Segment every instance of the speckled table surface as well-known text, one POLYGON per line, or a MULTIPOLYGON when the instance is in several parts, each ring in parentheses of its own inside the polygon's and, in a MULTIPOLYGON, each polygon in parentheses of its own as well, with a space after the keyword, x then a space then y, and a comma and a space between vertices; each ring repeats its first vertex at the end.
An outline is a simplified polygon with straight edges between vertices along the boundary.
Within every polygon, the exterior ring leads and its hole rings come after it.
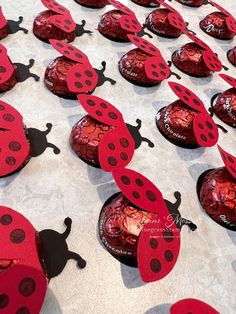
MULTIPOLYGON (((97 227, 99 212, 105 200, 118 190, 110 174, 89 166, 77 158, 70 148, 68 140, 72 126, 86 113, 77 101, 61 99, 49 92, 44 86, 43 79, 46 65, 59 54, 49 45, 41 42, 32 34, 32 24, 36 15, 45 9, 40 1, 25 0, 11 1, 2 0, 1 4, 8 19, 17 20, 18 16, 24 16, 23 26, 30 30, 26 36, 22 31, 9 36, 1 41, 8 49, 9 55, 13 61, 27 64, 30 58, 36 59, 32 71, 42 78, 36 83, 32 78, 15 86, 12 90, 0 95, 0 99, 9 103, 22 113, 26 125, 43 130, 48 122, 54 125, 47 139, 62 150, 58 156, 49 148, 40 156, 31 160, 26 167, 16 174, 0 180, 0 203, 17 210, 26 216, 38 230, 50 228, 62 231, 64 218, 70 216, 73 221, 72 231, 68 240, 68 244, 71 250, 79 252, 87 261, 87 267, 82 271, 77 269, 74 261, 69 261, 62 274, 51 280, 41 314, 75 314, 118 314, 131 313, 135 314, 168 313, 170 305, 183 298, 191 297, 200 299, 212 305, 222 314, 236 314, 235 282, 236 276, 236 234, 221 227, 212 221, 200 207, 196 192, 196 182, 199 175, 207 169, 221 166, 222 162, 216 147, 205 149, 186 150, 175 146, 165 140, 157 130, 154 117, 158 110, 176 99, 169 87, 167 81, 156 87, 148 88, 137 87, 125 81, 119 74, 117 63, 121 56, 134 46, 130 43, 114 43, 101 36, 97 29, 98 22, 102 14, 111 9, 110 5, 100 10, 84 8, 71 0, 57 1, 70 9, 76 22, 86 19, 86 28, 93 31, 92 35, 85 34, 75 40, 73 44, 86 53, 95 67, 99 68, 104 59, 107 63, 106 75, 118 81, 113 87, 108 81, 93 93, 114 104, 124 115, 125 121, 135 125, 136 119, 142 118, 142 134, 154 141, 154 148, 147 148, 146 142, 137 150, 129 167, 145 175, 157 185, 166 199, 174 202, 174 192, 178 190, 182 194, 181 214, 198 225, 198 230, 192 233, 186 227, 181 231, 182 243, 179 259, 173 271, 161 281, 145 284, 141 280, 137 270, 121 264, 107 253, 100 243, 97 236, 97 227)), ((229 67, 228 75, 235 75, 236 71, 226 58, 226 52, 232 47, 236 45, 236 41, 220 41, 209 37, 199 29, 198 23, 207 14, 214 10, 208 5, 196 9, 182 6, 175 1, 173 5, 189 23, 189 27, 193 30, 216 51, 224 64, 229 67)), ((203 79, 192 78, 177 71, 182 77, 181 84, 186 85, 199 95, 208 109, 212 95, 229 87, 216 75, 203 79)), ((166 60, 170 60, 171 53, 188 41, 186 35, 176 39, 166 39, 154 36, 151 41, 158 46, 166 60)), ((227 134, 220 133, 219 144, 236 156, 235 130, 229 127, 227 134)), ((124 1, 137 15, 142 23, 152 9, 140 7, 130 1, 124 1)), ((236 17, 235 0, 216 0, 236 17)))

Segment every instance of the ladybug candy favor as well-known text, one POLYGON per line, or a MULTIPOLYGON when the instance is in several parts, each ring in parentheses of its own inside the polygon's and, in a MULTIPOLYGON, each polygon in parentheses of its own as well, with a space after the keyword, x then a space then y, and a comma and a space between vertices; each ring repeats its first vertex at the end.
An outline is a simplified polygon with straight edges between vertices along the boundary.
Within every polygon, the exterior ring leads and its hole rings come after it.
POLYGON ((236 158, 230 154, 225 151, 218 145, 218 148, 225 166, 219 168, 208 170, 201 174, 197 182, 197 191, 199 200, 201 205, 206 212, 211 218, 222 226, 233 231, 236 231, 236 158))
POLYGON ((227 53, 227 57, 228 59, 231 63, 233 65, 236 67, 236 45, 234 48, 230 49, 227 53))
POLYGON ((129 8, 118 1, 114 0, 108 0, 108 2, 114 6, 118 10, 112 10, 107 12, 102 16, 100 21, 98 25, 98 29, 101 34, 106 37, 112 40, 123 42, 129 42, 128 34, 133 33, 138 33, 142 31, 142 27, 135 15, 133 11, 129 9, 129 8))
POLYGON ((140 146, 142 142, 147 142, 149 147, 153 147, 154 146, 152 142, 146 138, 142 137, 139 131, 141 127, 141 121, 137 119, 137 126, 133 126, 125 123, 121 114, 115 107, 105 100, 95 96, 87 95, 79 95, 78 99, 80 103, 89 115, 84 116, 81 120, 76 123, 72 129, 70 139, 71 146, 77 156, 90 165, 101 168, 106 171, 111 171, 116 168, 125 167, 130 161, 134 153, 134 150, 140 146))
POLYGON ((47 142, 46 135, 51 131, 52 125, 48 123, 46 131, 40 131, 36 129, 32 128, 27 129, 23 122, 23 119, 19 112, 12 107, 8 104, 0 100, 0 141, 1 145, 0 150, 0 178, 14 173, 22 168, 27 164, 31 157, 36 157, 43 153, 47 147, 53 148, 54 153, 57 154, 61 151, 53 144, 47 142))
POLYGON ((201 29, 207 34, 215 38, 220 39, 226 40, 231 39, 235 36, 236 32, 236 19, 227 11, 219 5, 213 1, 212 0, 208 0, 209 3, 221 12, 214 12, 206 16, 199 24, 201 29))
POLYGON ((66 240, 71 230, 72 221, 68 216, 64 221, 67 229, 61 234, 53 230, 48 229, 38 232, 26 218, 18 212, 10 208, 4 206, 0 206, 0 231, 1 235, 0 272, 0 313, 9 314, 17 313, 18 314, 35 314, 39 313, 44 301, 47 287, 50 279, 60 274, 66 265, 68 259, 76 259, 78 267, 83 268, 86 266, 86 262, 77 253, 69 252, 66 240))
POLYGON ((55 40, 50 40, 51 45, 59 52, 64 56, 58 57, 49 63, 45 72, 44 82, 47 88, 53 93, 57 95, 62 97, 76 99, 76 95, 80 93, 92 93, 94 89, 98 86, 102 85, 105 81, 109 81, 113 86, 116 82, 111 79, 104 76, 105 67, 106 65, 105 61, 101 62, 103 67, 101 70, 95 69, 92 67, 87 56, 80 50, 70 44, 63 41, 55 40))
POLYGON ((168 83, 172 90, 180 99, 169 105, 161 109, 156 116, 156 123, 159 130, 166 139, 178 146, 186 148, 195 148, 201 146, 206 147, 210 147, 216 144, 218 140, 218 129, 216 124, 206 110, 202 101, 191 91, 182 85, 174 82, 170 82, 168 83))
POLYGON ((236 79, 228 75, 224 74, 220 74, 218 75, 233 87, 227 90, 222 93, 219 93, 213 96, 211 100, 211 105, 210 112, 211 110, 211 115, 216 114, 217 117, 222 121, 228 125, 232 127, 236 128, 236 79), (217 99, 214 105, 214 102, 217 97, 217 99))
POLYGON ((197 227, 191 221, 182 219, 178 211, 178 207, 180 203, 180 193, 176 191, 175 195, 177 199, 175 205, 169 202, 164 200, 161 193, 155 185, 139 173, 129 169, 122 168, 113 171, 112 173, 115 180, 122 193, 118 193, 114 195, 106 201, 101 211, 99 219, 99 235, 102 242, 106 249, 116 258, 122 262, 130 266, 138 266, 141 278, 145 282, 149 282, 159 280, 166 276, 173 268, 178 258, 180 247, 180 230, 183 224, 187 224, 194 231, 197 227), (169 211, 168 204, 171 205, 169 211))
POLYGON ((170 71, 169 67, 162 56, 160 50, 148 41, 140 37, 135 35, 131 34, 127 35, 130 40, 137 48, 129 51, 129 52, 122 56, 118 64, 121 75, 127 80, 132 83, 136 85, 143 86, 154 86, 160 84, 163 80, 168 78, 171 74, 176 75, 179 80, 181 78, 171 71, 170 71))

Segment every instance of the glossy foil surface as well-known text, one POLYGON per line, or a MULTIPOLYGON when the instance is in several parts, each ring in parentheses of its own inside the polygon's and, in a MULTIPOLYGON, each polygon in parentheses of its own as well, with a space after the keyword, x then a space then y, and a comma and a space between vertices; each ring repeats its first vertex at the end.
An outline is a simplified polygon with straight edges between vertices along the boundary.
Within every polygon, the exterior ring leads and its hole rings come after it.
POLYGON ((76 0, 74 1, 81 5, 86 7, 93 8, 102 8, 106 6, 106 4, 108 4, 106 0, 76 0))
POLYGON ((142 230, 144 225, 151 220, 157 219, 158 215, 153 213, 147 212, 139 209, 128 200, 121 192, 112 196, 104 205, 101 211, 99 219, 99 236, 107 251, 122 262, 131 266, 137 266, 137 248, 139 235, 142 230))
POLYGON ((0 39, 2 39, 6 37, 7 35, 8 37, 9 32, 7 24, 2 28, 0 30, 0 39))
POLYGON ((176 0, 180 3, 188 6, 195 7, 199 7, 204 4, 205 0, 176 0))
POLYGON ((231 32, 228 28, 226 22, 226 16, 224 13, 216 11, 208 15, 199 23, 200 27, 204 32, 213 37, 219 39, 225 39, 223 40, 231 39, 234 37, 235 33, 231 32))
POLYGON ((133 2, 141 6, 148 7, 158 7, 159 5, 158 3, 153 0, 130 0, 133 2))
POLYGON ((175 66, 180 70, 185 73, 191 76, 198 77, 206 77, 211 75, 211 72, 206 65, 203 59, 202 54, 205 50, 195 43, 191 42, 186 44, 172 54, 172 61, 175 66))
POLYGON ((151 79, 146 75, 145 68, 145 62, 151 55, 137 48, 136 48, 123 55, 118 64, 119 70, 122 76, 128 80, 129 81, 137 85, 144 86, 153 86, 157 85, 161 82, 160 81, 151 79))
POLYGON ((145 24, 150 31, 160 36, 172 38, 178 37, 181 35, 181 31, 170 24, 168 20, 168 15, 171 11, 165 8, 161 8, 153 11, 149 14, 146 20, 145 24))
POLYGON ((158 128, 164 137, 171 141, 173 143, 179 146, 189 148, 193 148, 198 147, 197 141, 196 141, 193 129, 193 120, 199 113, 186 105, 180 100, 178 100, 163 108, 156 116, 156 123, 158 128))
POLYGON ((214 106, 214 112, 220 120, 221 120, 225 123, 233 127, 236 127, 236 89, 234 88, 230 88, 232 89, 227 90, 219 95, 214 106))
POLYGON ((66 42, 70 42, 74 40, 75 38, 75 31, 73 32, 67 33, 58 28, 52 24, 50 23, 49 18, 57 13, 54 12, 49 10, 47 10, 38 14, 34 20, 33 25, 33 31, 34 35, 43 41, 49 43, 49 39, 65 40, 66 42))
POLYGON ((227 54, 227 56, 230 62, 236 67, 236 47, 235 47, 231 49, 230 49, 227 54))
POLYGON ((70 137, 70 144, 73 150, 79 158, 91 165, 96 167, 100 167, 98 155, 98 149, 100 142, 103 137, 112 127, 101 123, 90 116, 86 115, 73 126, 70 137))
POLYGON ((234 179, 225 167, 214 169, 206 173, 200 183, 200 188, 199 193, 200 203, 207 213, 211 218, 225 227, 231 229, 236 230, 236 179, 234 179))
POLYGON ((71 98, 76 99, 76 94, 70 91, 68 88, 66 80, 70 68, 76 64, 76 62, 63 56, 60 56, 55 59, 49 63, 46 69, 44 78, 44 82, 47 88, 53 93, 59 96, 63 96, 71 98))
POLYGON ((14 70, 12 75, 11 76, 8 80, 1 84, 0 85, 0 92, 4 92, 5 91, 10 90, 15 86, 18 81, 17 76, 17 71, 15 66, 13 65, 14 66, 14 70))
POLYGON ((130 33, 123 29, 122 29, 119 22, 119 18, 124 15, 126 15, 124 13, 118 10, 111 10, 102 15, 101 19, 98 25, 98 29, 101 34, 106 37, 110 39, 115 41, 128 42, 129 40, 128 36, 126 35, 130 33))

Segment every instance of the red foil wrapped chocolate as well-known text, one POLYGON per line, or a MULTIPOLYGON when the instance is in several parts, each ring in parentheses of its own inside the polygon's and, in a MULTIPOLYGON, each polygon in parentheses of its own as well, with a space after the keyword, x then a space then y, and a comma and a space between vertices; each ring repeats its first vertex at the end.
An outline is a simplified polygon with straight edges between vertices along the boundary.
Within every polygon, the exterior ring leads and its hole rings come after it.
POLYGON ((15 66, 13 64, 14 70, 12 74, 9 79, 2 83, 0 83, 0 92, 4 92, 5 91, 10 90, 16 85, 18 81, 17 76, 17 71, 15 66))
POLYGON ((76 63, 76 62, 63 56, 60 56, 55 59, 49 63, 46 69, 44 78, 44 82, 47 88, 53 93, 59 96, 62 96, 67 97, 72 99, 76 99, 76 93, 70 91, 67 84, 67 78, 69 71, 76 63))
POLYGON ((176 145, 183 147, 190 148, 195 148, 199 146, 195 137, 193 127, 193 120, 199 113, 183 103, 180 99, 176 101, 160 110, 156 116, 156 124, 158 128, 164 137, 176 145))
POLYGON ((197 186, 199 199, 202 206, 208 215, 215 221, 226 228, 231 230, 236 231, 236 180, 228 171, 225 167, 221 167, 216 169, 210 170, 202 174, 199 178, 197 186))
POLYGON ((178 69, 187 74, 196 77, 205 77, 210 76, 212 72, 207 66, 203 58, 203 54, 206 50, 195 42, 191 42, 186 44, 172 54, 172 61, 173 63, 178 69))
POLYGON ((234 30, 234 32, 229 29, 226 21, 227 15, 222 12, 213 12, 205 17, 199 24, 201 29, 206 33, 214 38, 226 40, 231 39, 235 36, 236 32, 234 30))
POLYGON ((235 47, 231 49, 230 49, 227 54, 228 59, 236 68, 236 47, 235 47))
POLYGON ((206 0, 176 0, 180 3, 191 7, 199 7, 204 4, 205 4, 206 0))
POLYGON ((148 29, 152 32, 160 36, 166 37, 169 38, 174 38, 178 37, 182 34, 181 30, 171 25, 168 19, 168 15, 172 12, 168 9, 164 8, 160 8, 153 11, 149 14, 146 20, 145 24, 148 29))
POLYGON ((70 137, 70 144, 73 150, 77 156, 90 165, 100 168, 98 153, 98 149, 100 142, 103 137, 112 127, 104 124, 96 120, 89 115, 86 115, 73 126, 70 137))
POLYGON ((136 4, 137 4, 141 6, 148 7, 155 7, 159 6, 159 4, 153 0, 130 0, 133 2, 136 4))
POLYGON ((137 248, 139 235, 145 224, 152 220, 157 219, 157 214, 148 212, 141 210, 133 204, 121 193, 117 193, 107 200, 101 211, 99 219, 99 236, 106 249, 116 258, 122 262, 130 266, 137 266, 137 248))
POLYGON ((105 7, 108 3, 107 0, 76 0, 74 1, 81 5, 89 8, 101 8, 105 7))
POLYGON ((68 42, 72 42, 75 38, 76 37, 75 30, 71 32, 66 32, 51 23, 50 18, 50 17, 55 16, 58 14, 50 10, 46 10, 38 14, 34 20, 33 25, 33 32, 37 38, 38 37, 41 40, 45 42, 49 43, 49 39, 51 39, 64 40, 68 42))

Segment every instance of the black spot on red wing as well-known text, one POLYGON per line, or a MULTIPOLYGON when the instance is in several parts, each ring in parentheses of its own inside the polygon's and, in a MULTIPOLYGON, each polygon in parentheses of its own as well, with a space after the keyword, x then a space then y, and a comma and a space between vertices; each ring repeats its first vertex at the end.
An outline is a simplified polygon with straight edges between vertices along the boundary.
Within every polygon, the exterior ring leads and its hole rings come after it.
POLYGON ((69 27, 65 25, 64 27, 66 30, 70 30, 70 28, 69 27))
POLYGON ((210 132, 208 134, 209 138, 214 139, 214 134, 210 132))
POLYGON ((108 160, 109 165, 114 166, 118 165, 117 164, 117 162, 116 158, 113 157, 109 157, 108 160))
POLYGON ((229 162, 234 163, 234 161, 232 157, 230 156, 227 157, 227 158, 229 162))
POLYGON ((213 126, 211 122, 210 121, 206 121, 206 125, 209 129, 213 129, 213 126))
POLYGON ((8 295, 4 294, 1 294, 0 297, 0 309, 6 308, 7 307, 9 303, 9 299, 8 295))
POLYGON ((77 81, 77 82, 74 83, 74 85, 78 88, 82 88, 83 87, 82 83, 77 81))
POLYGON ((10 234, 10 241, 15 244, 19 244, 23 242, 24 241, 26 236, 24 230, 20 229, 14 229, 10 234))
POLYGON ((27 277, 28 278, 24 278, 20 283, 18 287, 19 291, 21 295, 26 297, 30 296, 35 292, 36 288, 36 284, 33 278, 27 277))
POLYGON ((1 216, 0 220, 0 224, 5 225, 10 225, 12 222, 12 216, 8 214, 4 214, 6 215, 1 216))
POLYGON ((174 238, 173 232, 169 229, 165 229, 163 232, 163 238, 164 238, 166 242, 172 242, 174 238))
POLYGON ((0 66, 0 73, 5 73, 6 72, 6 68, 2 66, 0 66))
POLYGON ((159 67, 162 69, 166 69, 166 65, 162 63, 159 63, 159 67))
POLYGON ((74 51, 74 48, 70 46, 66 47, 69 49, 67 50, 74 51))
POLYGON ((198 100, 194 98, 193 101, 197 106, 200 106, 200 102, 198 100))
POLYGON ((84 57, 79 53, 75 53, 75 56, 79 58, 80 58, 84 57))
POLYGON ((189 90, 185 90, 185 94, 189 96, 191 95, 190 91, 189 90))
POLYGON ((133 40, 137 42, 139 42, 139 39, 136 37, 134 37, 133 40))
POLYGON ((108 108, 107 107, 107 104, 102 102, 101 101, 100 106, 104 109, 108 108))
POLYGON ((69 19, 65 19, 64 21, 66 24, 71 25, 72 23, 69 19))
POLYGON ((75 73, 75 77, 80 78, 81 77, 81 73, 77 72, 75 73))
POLYGON ((152 201, 156 201, 156 196, 152 191, 148 190, 147 192, 146 190, 146 196, 148 199, 148 200, 152 201))
POLYGON ((187 96, 183 96, 183 99, 187 101, 189 101, 189 98, 187 96))
POLYGON ((56 43, 56 47, 57 46, 61 48, 64 46, 62 43, 56 43))
POLYGON ((120 141, 120 145, 124 148, 130 147, 129 146, 129 141, 125 138, 121 138, 120 141))
POLYGON ((152 238, 150 240, 150 246, 153 250, 154 249, 158 248, 158 241, 156 239, 152 238))
POLYGON ((115 145, 113 143, 109 143, 108 146, 109 149, 113 151, 114 149, 115 151, 115 145))
POLYGON ((86 69, 85 73, 88 77, 92 77, 93 75, 91 71, 87 70, 86 69))
POLYGON ((9 166, 13 166, 16 162, 16 159, 12 156, 8 156, 8 158, 7 156, 5 160, 6 164, 8 164, 9 166))
POLYGON ((170 250, 166 250, 164 254, 166 261, 171 262, 172 261, 174 257, 172 251, 170 250))
POLYGON ((94 101, 90 99, 88 99, 87 102, 88 105, 91 106, 95 106, 96 105, 94 101))
POLYGON ((175 85, 174 88, 179 92, 183 91, 182 90, 179 86, 175 85))
POLYGON ((88 80, 85 81, 85 82, 87 86, 91 86, 92 84, 92 82, 88 80))
POLYGON ((150 267, 153 272, 157 273, 161 271, 161 262, 157 259, 152 259, 150 263, 150 267))
POLYGON ((146 47, 146 46, 142 44, 142 45, 139 46, 143 49, 147 48, 146 47))
POLYGON ((118 118, 117 114, 113 112, 109 112, 108 115, 111 119, 116 120, 118 118))
POLYGON ((127 176, 123 175, 122 175, 120 179, 121 179, 121 182, 125 185, 129 185, 130 184, 130 180, 127 176))
POLYGON ((230 167, 231 171, 235 173, 236 173, 236 169, 231 166, 230 167))
POLYGON ((158 72, 154 71, 152 71, 152 75, 155 77, 159 77, 159 76, 158 72))
POLYGON ((138 178, 138 179, 135 180, 135 182, 138 186, 142 187, 144 184, 142 180, 138 178))
POLYGON ((120 158, 124 161, 126 161, 128 159, 128 155, 124 152, 120 153, 120 158))
POLYGON ((11 151, 19 151, 21 148, 21 144, 19 142, 15 141, 11 141, 8 146, 11 151))
POLYGON ((1 105, 0 106, 0 111, 5 110, 5 106, 1 105))
POLYGON ((212 63, 210 63, 211 68, 215 68, 215 65, 212 63))
POLYGON ((149 47, 149 49, 150 51, 155 52, 157 50, 153 47, 149 47))
POLYGON ((11 114, 4 114, 3 116, 3 120, 4 120, 8 122, 13 122, 15 119, 13 115, 11 114))
POLYGON ((156 69, 158 67, 156 65, 152 63, 151 66, 152 68, 156 69))
POLYGON ((96 113, 97 116, 102 116, 103 115, 101 111, 97 110, 96 113))
POLYGON ((200 135, 200 136, 203 141, 206 142, 207 142, 207 137, 203 134, 200 135))
POLYGON ((135 199, 139 199, 140 198, 140 194, 136 191, 133 191, 132 194, 135 199))
POLYGON ((200 129, 204 129, 204 128, 203 124, 199 123, 198 126, 200 129))

